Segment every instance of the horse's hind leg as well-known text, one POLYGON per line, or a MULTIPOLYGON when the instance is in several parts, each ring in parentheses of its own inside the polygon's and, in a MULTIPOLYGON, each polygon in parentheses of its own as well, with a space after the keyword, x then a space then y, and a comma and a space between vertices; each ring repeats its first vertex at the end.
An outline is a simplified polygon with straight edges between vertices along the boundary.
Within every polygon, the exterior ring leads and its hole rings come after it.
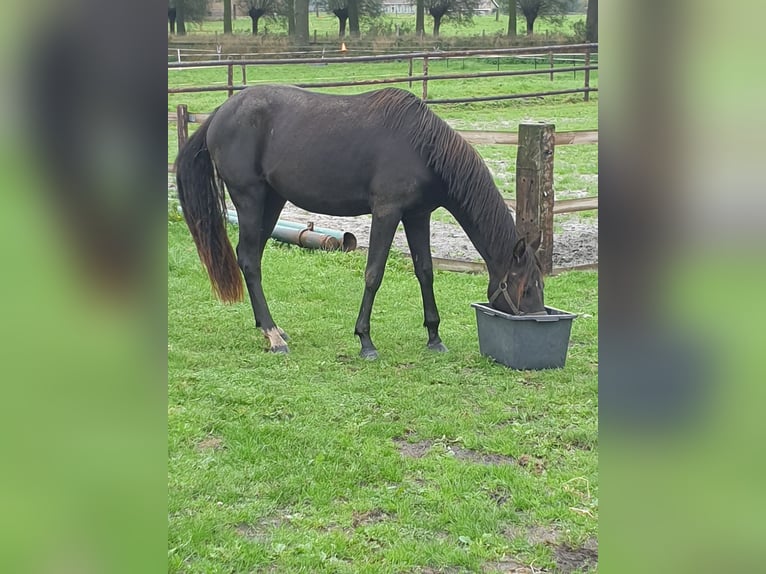
POLYGON ((365 278, 365 289, 354 333, 360 338, 361 346, 360 356, 369 359, 376 359, 378 354, 370 336, 370 317, 375 296, 381 284, 389 251, 400 217, 400 213, 391 213, 383 215, 373 213, 365 278))
MULTIPOLYGON (((286 201, 274 192, 269 192, 265 202, 259 255, 261 262, 265 247, 275 227, 286 201)), ((285 342, 289 341, 289 337, 282 328, 277 327, 278 332, 285 342)), ((256 327, 261 328, 261 321, 256 317, 256 327)))
POLYGON ((433 288, 433 274, 432 257, 430 251, 430 213, 426 212, 407 216, 402 220, 413 261, 415 273, 421 288, 424 312, 424 324, 428 332, 428 340, 427 347, 435 351, 444 352, 448 350, 442 342, 438 333, 440 319, 435 300, 433 288))
POLYGON ((269 310, 262 287, 261 262, 264 247, 275 225, 284 203, 285 202, 263 184, 243 189, 230 188, 230 194, 237 210, 239 223, 239 241, 237 247, 237 255, 239 264, 245 279, 253 310, 256 324, 262 331, 269 341, 270 351, 278 353, 287 353, 289 349, 281 332, 274 322, 269 310))

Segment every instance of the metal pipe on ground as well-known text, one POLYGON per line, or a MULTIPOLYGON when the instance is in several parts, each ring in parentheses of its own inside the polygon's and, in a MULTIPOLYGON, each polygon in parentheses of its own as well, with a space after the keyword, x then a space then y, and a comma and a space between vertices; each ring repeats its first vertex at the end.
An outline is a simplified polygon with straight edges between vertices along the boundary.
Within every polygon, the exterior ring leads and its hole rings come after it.
POLYGON ((302 229, 283 226, 278 223, 270 236, 279 241, 300 246, 305 248, 325 250, 328 251, 339 250, 341 246, 337 238, 313 231, 304 226, 302 229))
MULTIPOLYGON (((289 221, 279 220, 271 236, 276 240, 310 249, 350 251, 356 249, 357 245, 356 237, 352 233, 323 228, 315 228, 312 224, 306 225, 289 221)), ((239 225, 236 210, 227 210, 227 220, 235 225, 239 225)))
POLYGON ((340 243, 343 251, 354 251, 357 247, 357 240, 353 233, 343 231, 319 227, 314 226, 310 221, 307 225, 296 222, 284 220, 279 220, 277 225, 296 229, 303 229, 307 228, 312 231, 331 236, 337 239, 340 243))

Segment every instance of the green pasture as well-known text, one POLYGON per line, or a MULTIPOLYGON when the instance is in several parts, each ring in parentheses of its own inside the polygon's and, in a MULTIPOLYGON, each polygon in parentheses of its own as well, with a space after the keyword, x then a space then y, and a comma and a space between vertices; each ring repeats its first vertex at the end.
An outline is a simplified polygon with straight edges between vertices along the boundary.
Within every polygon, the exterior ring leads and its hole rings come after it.
MULTIPOLYGON (((382 357, 376 362, 361 361, 353 328, 363 288, 364 253, 313 252, 269 242, 264 258, 264 287, 277 323, 291 335, 291 354, 279 357, 265 352, 266 342, 255 329, 249 302, 227 305, 216 302, 185 225, 171 208, 168 226, 168 370, 169 572, 401 573, 507 571, 512 561, 552 573, 566 559, 585 556, 597 533, 598 506, 597 437, 597 273, 575 271, 546 279, 546 303, 581 314, 574 322, 566 368, 546 371, 512 371, 479 355, 474 313, 468 304, 486 297, 486 277, 436 271, 435 287, 448 354, 427 352, 419 288, 408 260, 392 252, 372 316, 372 335, 382 357)), ((583 558, 580 571, 589 571, 583 558)))
MULTIPOLYGON (((446 19, 441 24, 440 37, 461 36, 481 36, 506 35, 508 24, 508 16, 501 14, 498 21, 494 15, 474 16, 471 22, 463 24, 446 19)), ((393 35, 398 24, 401 34, 407 35, 415 33, 415 15, 393 15, 387 14, 374 19, 365 19, 359 24, 363 35, 393 35)), ((565 15, 560 24, 539 18, 535 23, 535 35, 551 35, 572 36, 575 32, 574 27, 576 23, 585 21, 585 14, 565 15)), ((312 39, 315 30, 318 40, 337 38, 339 29, 337 17, 328 13, 310 13, 309 18, 309 29, 312 39)), ((223 34, 223 22, 219 20, 208 20, 199 24, 187 23, 187 35, 192 36, 223 34)), ((261 20, 259 24, 259 35, 287 35, 286 23, 282 20, 261 20)), ((233 35, 252 35, 251 19, 247 16, 243 17, 239 8, 238 16, 233 22, 233 35)), ((426 36, 430 37, 433 30, 433 19, 427 14, 425 21, 426 36)), ((517 32, 520 36, 526 33, 526 21, 520 16, 517 22, 517 32)))

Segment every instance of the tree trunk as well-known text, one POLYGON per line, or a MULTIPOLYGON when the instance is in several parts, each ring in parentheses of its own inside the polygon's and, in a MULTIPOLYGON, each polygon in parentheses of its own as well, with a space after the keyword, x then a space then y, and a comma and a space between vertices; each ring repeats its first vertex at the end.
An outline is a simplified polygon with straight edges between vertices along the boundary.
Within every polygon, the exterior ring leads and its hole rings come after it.
POLYGON ((185 15, 184 0, 177 0, 176 5, 176 27, 177 35, 183 36, 186 35, 185 20, 185 15))
POLYGON ((305 46, 309 44, 309 0, 294 0, 295 26, 295 36, 298 44, 305 46))
POLYGON ((343 38, 346 33, 346 27, 348 19, 348 8, 341 8, 332 11, 338 19, 339 23, 339 37, 343 38))
POLYGON ((433 31, 433 35, 434 37, 438 37, 439 35, 441 16, 434 16, 433 31))
POLYGON ((232 4, 231 0, 223 0, 223 28, 224 34, 232 34, 232 4))
POLYGON ((586 42, 597 43, 598 41, 598 0, 589 0, 588 3, 586 17, 586 42))
POLYGON ((288 35, 292 37, 296 35, 295 9, 295 0, 286 0, 287 10, 288 35))
POLYGON ((359 8, 359 0, 348 0, 349 28, 350 35, 354 37, 360 37, 359 8))
POLYGON ((251 17, 252 23, 252 34, 257 36, 258 30, 259 19, 265 14, 265 10, 258 8, 251 7, 248 11, 248 15, 251 17))
POLYGON ((424 12, 425 14, 424 5, 424 0, 416 0, 416 34, 420 35, 424 33, 424 12))
POLYGON ((508 31, 507 35, 512 38, 515 38, 517 35, 517 11, 516 0, 508 0, 509 4, 509 10, 508 31))
POLYGON ((526 21, 526 34, 529 36, 533 34, 533 28, 535 20, 535 18, 528 18, 526 21))
POLYGON ((168 13, 168 17, 170 30, 170 34, 174 35, 176 30, 175 31, 176 17, 176 8, 169 8, 168 13))

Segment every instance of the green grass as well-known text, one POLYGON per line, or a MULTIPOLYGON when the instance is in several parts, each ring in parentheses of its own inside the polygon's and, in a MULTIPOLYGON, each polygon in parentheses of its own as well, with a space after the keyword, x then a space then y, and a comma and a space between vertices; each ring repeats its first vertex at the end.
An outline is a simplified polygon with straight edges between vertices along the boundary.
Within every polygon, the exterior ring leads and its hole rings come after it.
MULTIPOLYGON (((481 36, 506 35, 509 16, 501 14, 499 21, 495 21, 495 16, 474 16, 471 25, 461 25, 446 19, 441 23, 441 37, 460 36, 481 36)), ((313 12, 309 17, 309 28, 312 38, 315 30, 319 40, 338 38, 338 19, 332 14, 320 13, 319 18, 313 12)), ((575 23, 586 19, 584 14, 565 16, 562 25, 555 24, 545 20, 538 20, 535 24, 535 33, 539 35, 554 34, 573 35, 575 23)), ((415 29, 415 15, 384 15, 376 20, 374 26, 379 30, 388 30, 391 34, 395 29, 395 24, 399 24, 403 33, 412 34, 415 29)), ((223 34, 223 23, 219 20, 211 20, 196 24, 187 24, 187 32, 191 37, 202 35, 223 34)), ((262 20, 259 24, 259 34, 280 35, 287 33, 286 24, 281 21, 262 20)), ((233 23, 234 35, 251 35, 251 21, 249 17, 238 17, 233 23)), ((425 24, 426 33, 430 38, 433 28, 433 19, 427 14, 425 24)), ((517 24, 517 31, 519 35, 525 34, 526 26, 524 19, 520 17, 517 24)), ((371 22, 362 22, 361 27, 362 34, 369 34, 371 27, 371 22)))
POLYGON ((486 277, 436 272, 435 287, 448 354, 431 354, 426 350, 419 290, 408 260, 392 253, 372 317, 372 336, 382 356, 376 363, 357 359, 359 345, 352 332, 363 287, 364 257, 363 253, 317 253, 270 243, 264 256, 264 287, 276 320, 290 334, 291 355, 277 357, 264 352, 266 341, 255 329, 249 303, 226 306, 215 301, 185 225, 174 216, 169 223, 168 443, 169 489, 169 572, 415 572, 428 568, 451 572, 476 571, 507 556, 539 568, 554 568, 554 546, 531 540, 524 529, 538 526, 552 529, 559 543, 576 547, 596 535, 598 510, 597 439, 597 273, 572 272, 546 280, 546 303, 582 314, 574 321, 566 368, 560 370, 517 372, 493 363, 479 354, 472 302, 485 299, 486 277), (506 464, 481 464, 465 454, 509 456, 506 464), (416 459, 399 453, 404 444, 420 445, 424 456, 416 459))

